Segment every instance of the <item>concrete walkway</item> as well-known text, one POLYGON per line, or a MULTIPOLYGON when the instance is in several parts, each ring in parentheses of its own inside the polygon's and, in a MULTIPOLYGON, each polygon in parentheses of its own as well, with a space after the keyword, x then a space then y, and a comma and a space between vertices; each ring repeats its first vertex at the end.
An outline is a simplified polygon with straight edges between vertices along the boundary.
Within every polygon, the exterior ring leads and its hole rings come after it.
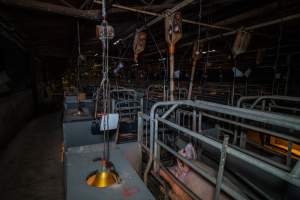
POLYGON ((54 113, 36 119, 29 123, 0 154, 0 199, 7 200, 64 200, 63 174, 63 165, 60 159, 60 153, 62 140, 61 117, 60 113, 54 113))

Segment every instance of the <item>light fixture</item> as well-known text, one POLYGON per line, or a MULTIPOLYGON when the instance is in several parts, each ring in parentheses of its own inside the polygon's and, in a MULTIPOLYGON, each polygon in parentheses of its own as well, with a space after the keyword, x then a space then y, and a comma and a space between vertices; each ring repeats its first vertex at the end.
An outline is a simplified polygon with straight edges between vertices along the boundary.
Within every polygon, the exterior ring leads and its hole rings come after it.
POLYGON ((119 176, 118 175, 114 170, 110 169, 111 163, 109 163, 104 160, 102 160, 101 163, 101 169, 92 173, 92 174, 87 177, 86 183, 90 186, 94 187, 103 188, 111 186, 120 182, 119 176))
POLYGON ((123 39, 119 39, 117 40, 112 44, 114 45, 118 45, 122 40, 123 39))
POLYGON ((99 55, 98 53, 95 53, 94 57, 95 55, 95 57, 99 55))

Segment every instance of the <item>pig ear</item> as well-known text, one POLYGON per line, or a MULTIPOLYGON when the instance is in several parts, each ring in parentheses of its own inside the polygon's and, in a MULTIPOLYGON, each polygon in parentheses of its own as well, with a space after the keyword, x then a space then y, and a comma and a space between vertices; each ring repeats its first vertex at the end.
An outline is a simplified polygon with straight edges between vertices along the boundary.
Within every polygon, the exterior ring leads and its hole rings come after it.
POLYGON ((197 157, 196 151, 195 150, 193 146, 192 145, 191 151, 192 149, 192 158, 194 161, 197 157))
POLYGON ((197 155, 193 145, 190 143, 186 146, 185 150, 186 148, 186 151, 188 151, 191 157, 190 159, 195 160, 197 157, 197 155))

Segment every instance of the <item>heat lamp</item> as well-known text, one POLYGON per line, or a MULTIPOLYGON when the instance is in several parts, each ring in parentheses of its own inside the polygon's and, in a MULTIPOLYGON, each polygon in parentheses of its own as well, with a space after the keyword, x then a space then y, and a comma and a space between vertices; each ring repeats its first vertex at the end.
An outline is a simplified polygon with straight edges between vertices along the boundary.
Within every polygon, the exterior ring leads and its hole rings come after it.
POLYGON ((108 50, 109 42, 108 40, 114 38, 114 30, 112 26, 108 25, 106 19, 105 0, 102 3, 102 16, 103 20, 101 25, 96 25, 96 35, 98 39, 102 41, 102 54, 103 78, 100 85, 99 90, 97 90, 97 97, 95 109, 95 119, 92 126, 92 131, 96 128, 98 129, 100 134, 104 136, 103 149, 103 153, 102 157, 95 160, 99 161, 99 168, 88 176, 86 182, 90 187, 104 188, 109 187, 115 184, 119 183, 119 176, 115 170, 114 166, 110 161, 109 157, 110 153, 109 150, 110 142, 109 138, 111 131, 117 129, 119 116, 117 114, 109 113, 108 108, 109 108, 108 104, 109 84, 108 73, 109 69, 108 62, 108 50), (102 90, 103 94, 102 95, 103 109, 100 115, 97 113, 98 97, 98 92, 102 90))

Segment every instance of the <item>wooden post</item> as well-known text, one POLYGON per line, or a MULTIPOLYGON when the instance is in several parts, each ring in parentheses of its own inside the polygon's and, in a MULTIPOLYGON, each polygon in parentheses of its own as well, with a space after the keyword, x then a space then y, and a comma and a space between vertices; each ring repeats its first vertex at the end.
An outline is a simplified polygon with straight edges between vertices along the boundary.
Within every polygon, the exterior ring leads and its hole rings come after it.
POLYGON ((170 53, 169 57, 171 58, 169 58, 170 68, 170 101, 174 101, 174 57, 175 45, 173 44, 171 44, 169 48, 169 55, 170 53))

